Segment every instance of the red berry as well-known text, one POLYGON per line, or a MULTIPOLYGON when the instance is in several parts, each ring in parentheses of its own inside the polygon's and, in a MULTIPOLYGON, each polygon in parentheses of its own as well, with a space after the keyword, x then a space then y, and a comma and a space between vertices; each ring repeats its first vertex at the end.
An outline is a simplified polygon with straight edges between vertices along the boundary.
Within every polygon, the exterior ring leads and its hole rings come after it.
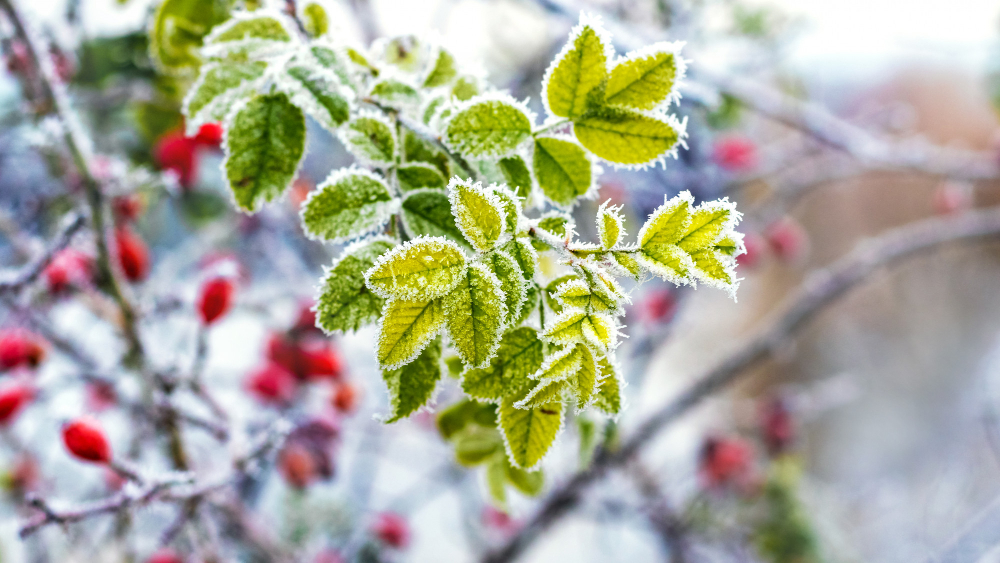
POLYGON ((317 479, 317 469, 313 454, 303 443, 289 443, 281 452, 278 461, 279 470, 287 482, 293 487, 302 490, 317 479))
POLYGON ((299 347, 300 363, 300 369, 299 376, 309 379, 336 379, 340 377, 342 372, 341 360, 338 354, 325 343, 319 345, 303 346, 299 347))
POLYGON ((355 411, 360 401, 360 391, 354 384, 345 381, 337 384, 334 391, 331 402, 335 409, 344 414, 350 414, 355 411))
POLYGON ((762 259, 767 249, 768 243, 762 236, 756 233, 751 232, 744 235, 744 242, 745 252, 737 257, 737 261, 738 267, 745 269, 752 269, 758 265, 762 259))
POLYGON ((717 140, 713 149, 713 160, 724 169, 731 172, 748 172, 757 166, 758 155, 755 143, 747 138, 738 136, 730 136, 717 140))
POLYGON ((44 358, 45 354, 44 339, 26 330, 15 328, 0 330, 0 369, 10 369, 20 367, 36 368, 44 358))
POLYGON ((195 142, 201 145, 214 147, 218 147, 221 143, 223 138, 223 129, 220 123, 207 123, 202 125, 194 138, 195 142))
POLYGON ((196 151, 198 144, 193 138, 185 137, 180 131, 164 135, 158 142, 154 150, 155 161, 162 169, 174 173, 177 177, 179 184, 186 189, 191 187, 197 175, 196 151))
POLYGON ((316 314, 313 308, 313 302, 306 302, 301 305, 298 316, 295 323, 292 328, 292 332, 297 333, 314 333, 318 335, 323 335, 322 330, 317 327, 316 322, 316 314))
POLYGON ((396 548, 404 548, 409 544, 410 538, 410 531, 407 521, 400 515, 390 512, 385 512, 378 515, 372 526, 372 532, 380 541, 389 546, 396 548))
POLYGON ((115 240, 119 264, 127 279, 132 282, 141 282, 148 276, 150 264, 149 251, 144 241, 128 227, 122 226, 115 229, 115 240))
POLYGON ((148 559, 146 563, 183 563, 184 560, 173 550, 169 548, 162 548, 156 552, 148 559))
POLYGON ((765 235, 770 246, 777 257, 786 262, 792 262, 801 259, 805 254, 808 248, 808 236, 803 227, 796 221, 788 216, 780 219, 767 228, 765 235))
POLYGON ((936 214, 943 215, 955 214, 970 209, 973 204, 973 192, 972 185, 965 182, 945 181, 936 188, 933 195, 933 207, 936 214))
POLYGON ((510 533, 515 527, 515 521, 510 517, 508 513, 500 510, 492 506, 488 506, 483 509, 482 518, 483 522, 487 528, 493 529, 503 533, 510 533))
POLYGON ((93 383, 88 383, 86 387, 86 401, 88 410, 94 412, 101 412, 117 404, 118 398, 115 388, 111 383, 95 382, 93 383))
POLYGON ((778 396, 767 401, 761 408, 761 418, 760 422, 765 444, 770 455, 775 456, 789 450, 795 438, 795 431, 793 417, 786 401, 778 396))
POLYGON ((700 456, 700 473, 709 487, 721 487, 731 484, 741 484, 746 482, 750 475, 752 459, 752 450, 749 444, 742 440, 734 438, 709 437, 704 442, 700 456))
POLYGON ((262 402, 270 404, 286 405, 294 399, 297 389, 297 382, 293 374, 279 364, 269 362, 268 364, 254 372, 249 376, 247 384, 248 390, 262 402))
POLYGON ((89 283, 92 279, 92 260, 90 256, 76 249, 64 249, 56 254, 43 271, 43 276, 51 293, 62 293, 72 286, 80 287, 89 283))
POLYGON ((655 323, 666 322, 676 313, 677 303, 675 292, 668 288, 657 288, 649 292, 642 302, 642 315, 650 322, 655 323))
POLYGON ((113 213, 115 218, 118 222, 131 222, 136 220, 142 214, 144 206, 142 199, 138 194, 128 194, 130 195, 120 196, 113 199, 111 204, 113 213))
POLYGON ((62 435, 64 443, 71 454, 81 460, 97 463, 108 463, 111 459, 111 450, 105 434, 98 421, 88 416, 83 416, 63 426, 62 435))
POLYGON ((0 425, 10 424, 20 411, 33 397, 33 392, 32 388, 25 384, 19 383, 13 383, 0 388, 0 425))
POLYGON ((197 306, 200 317, 205 325, 210 325, 228 312, 232 304, 235 285, 232 279, 228 277, 221 276, 210 279, 202 285, 198 299, 197 306))

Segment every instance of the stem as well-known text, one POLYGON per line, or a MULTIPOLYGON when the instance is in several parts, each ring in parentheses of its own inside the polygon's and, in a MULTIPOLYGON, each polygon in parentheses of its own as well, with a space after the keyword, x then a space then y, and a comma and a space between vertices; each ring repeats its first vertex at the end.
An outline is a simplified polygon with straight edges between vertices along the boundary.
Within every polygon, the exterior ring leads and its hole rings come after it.
POLYGON ((546 132, 553 129, 570 123, 570 119, 564 118, 563 119, 559 119, 547 124, 544 124, 540 127, 531 132, 533 136, 537 136, 542 133, 546 132))

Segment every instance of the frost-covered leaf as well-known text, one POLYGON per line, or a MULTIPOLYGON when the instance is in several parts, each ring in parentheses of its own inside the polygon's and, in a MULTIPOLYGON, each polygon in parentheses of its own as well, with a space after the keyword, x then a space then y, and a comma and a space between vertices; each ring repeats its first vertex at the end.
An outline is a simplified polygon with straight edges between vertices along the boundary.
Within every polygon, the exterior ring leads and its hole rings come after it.
POLYGON ((474 77, 470 76, 460 76, 452 86, 452 96, 459 101, 466 101, 470 100, 481 93, 482 89, 480 85, 480 81, 474 77))
POLYGON ((576 344, 559 351, 546 359, 538 371, 531 377, 539 381, 538 385, 520 401, 514 404, 518 408, 534 408, 554 400, 559 400, 565 392, 570 392, 575 397, 578 409, 582 409, 591 402, 601 374, 596 358, 590 348, 583 344, 576 344))
POLYGON ((336 331, 356 331, 362 326, 377 319, 383 306, 383 299, 369 291, 365 283, 364 272, 372 267, 377 258, 395 245, 394 241, 383 238, 378 238, 368 241, 363 241, 344 250, 344 254, 326 274, 320 285, 320 291, 315 308, 317 325, 328 333, 336 331))
POLYGON ((544 473, 542 470, 528 471, 512 466, 508 460, 504 460, 504 464, 506 471, 506 476, 509 483, 522 493, 529 496, 536 496, 541 492, 544 485, 544 473))
POLYGON ((617 343, 618 330, 614 320, 608 315, 573 309, 565 309, 548 325, 542 338, 557 345, 567 345, 580 342, 589 345, 603 354, 614 348, 617 343))
MULTIPOLYGON (((531 409, 547 405, 553 402, 558 402, 560 403, 566 399, 567 393, 571 392, 573 386, 570 380, 573 372, 567 372, 561 379, 544 379, 540 381, 532 388, 531 392, 520 401, 513 405, 519 409, 531 409)), ((580 365, 579 362, 572 365, 572 370, 578 370, 580 365)))
POLYGON ((377 348, 377 356, 381 367, 385 370, 396 369, 412 361, 438 334, 445 321, 445 313, 440 299, 424 300, 392 299, 386 303, 380 324, 377 348))
POLYGON ((418 69, 422 61, 426 47, 422 41, 412 34, 394 37, 377 39, 372 46, 372 52, 379 54, 383 60, 408 72, 412 72, 418 69))
POLYGON ((448 97, 444 95, 439 95, 430 99, 425 105, 421 113, 423 123, 428 126, 435 118, 439 111, 449 106, 448 101, 448 97))
MULTIPOLYGON (((543 230, 560 240, 567 240, 575 225, 571 216, 557 211, 545 214, 541 217, 536 224, 536 228, 543 230)), ((531 243, 537 251, 542 251, 549 249, 548 244, 536 238, 532 238, 531 243)))
POLYGON ((517 262, 521 272, 526 280, 532 280, 537 270, 538 262, 538 256, 529 239, 522 237, 517 237, 500 246, 502 250, 512 256, 517 262))
POLYGON ((609 356, 606 356, 599 361, 601 376, 593 405, 599 410, 610 416, 617 417, 621 412, 624 406, 624 402, 622 393, 625 384, 619 371, 611 360, 609 356))
POLYGON ((221 64, 214 63, 203 65, 199 78, 191 88, 184 100, 184 113, 187 117, 186 126, 189 134, 196 132, 201 125, 208 122, 215 122, 223 120, 231 107, 238 99, 255 91, 258 81, 263 75, 267 67, 264 61, 234 61, 221 64))
POLYGON ((597 228, 598 235, 602 248, 606 250, 610 249, 618 243, 624 233, 624 219, 620 213, 621 206, 616 206, 610 205, 610 199, 601 205, 596 216, 597 228))
POLYGON ((419 189, 406 194, 402 204, 403 220, 406 231, 412 236, 419 236, 444 237, 465 245, 463 234, 456 225, 451 210, 451 201, 444 191, 437 189, 419 189))
POLYGON ((683 76, 683 60, 679 54, 681 43, 657 43, 628 55, 618 61, 612 69, 605 93, 605 98, 608 103, 643 110, 650 110, 670 99, 674 92, 674 86, 678 78, 683 76))
POLYGON ((437 383, 440 379, 442 371, 440 359, 441 353, 441 338, 437 338, 429 345, 411 362, 397 369, 383 371, 383 378, 388 388, 390 404, 390 413, 385 422, 392 423, 408 416, 422 407, 432 398, 437 383))
POLYGON ((415 87, 400 80, 392 79, 385 79, 379 81, 373 85, 370 93, 371 97, 392 107, 399 108, 410 108, 415 109, 420 103, 420 96, 415 87))
POLYGON ((435 166, 445 178, 451 177, 451 162, 447 155, 427 141, 411 131, 406 130, 404 134, 404 143, 403 150, 406 162, 424 162, 435 166))
POLYGON ((506 214, 502 202, 492 190, 484 188, 480 182, 474 183, 454 177, 448 185, 452 211, 456 224, 472 247, 479 252, 485 252, 493 248, 503 233, 506 214))
POLYGON ((489 189, 500 201, 505 213, 505 231, 514 235, 517 231, 518 225, 518 219, 521 215, 522 211, 520 201, 517 196, 513 193, 504 185, 491 185, 489 189))
POLYGON ((612 55, 612 46, 598 19, 583 15, 580 22, 571 32, 568 43, 552 62, 543 81, 544 101, 550 114, 561 117, 574 118, 582 116, 588 109, 588 99, 595 88, 603 88, 608 78, 608 62, 612 55))
POLYGON ((732 227, 738 216, 733 205, 724 200, 719 202, 700 204, 690 215, 690 221, 684 234, 677 242, 678 246, 690 253, 707 248, 719 240, 724 232, 732 227))
POLYGON ((639 250, 635 257, 638 262, 655 274, 674 283, 682 284, 687 282, 692 262, 690 256, 677 245, 687 231, 691 221, 691 212, 693 197, 685 191, 664 203, 653 212, 638 234, 639 250))
POLYGON ((319 4, 314 2, 306 3, 302 10, 302 20, 307 33, 312 37, 318 37, 326 34, 329 28, 329 23, 327 14, 324 8, 319 4))
POLYGON ((447 318, 446 326, 452 342, 458 354, 467 366, 477 368, 486 366, 496 352, 502 336, 507 309, 500 281, 484 264, 473 263, 468 266, 466 274, 443 300, 447 318))
POLYGON ((516 260, 506 253, 499 250, 484 258, 500 281, 505 300, 507 311, 504 321, 505 326, 512 326, 520 311, 525 298, 525 280, 516 260))
POLYGON ((487 367, 467 370, 462 374, 462 388, 469 396, 486 401, 498 401, 507 394, 516 393, 529 384, 529 376, 535 373, 542 364, 544 347, 535 329, 528 327, 522 327, 508 330, 504 335, 496 355, 487 367))
POLYGON ((346 122, 350 116, 350 104, 345 96, 341 92, 337 77, 329 72, 305 66, 292 66, 285 69, 290 80, 281 84, 288 90, 293 102, 304 110, 326 128, 333 130, 346 122))
POLYGON ((424 188, 432 188, 443 189, 447 186, 447 181, 437 168, 429 164, 421 162, 414 162, 401 165, 397 168, 396 173, 399 186, 402 191, 409 191, 424 188))
POLYGON ((198 51, 202 44, 204 38, 214 26, 223 22, 229 17, 230 2, 222 0, 162 0, 156 10, 149 29, 149 50, 152 58, 162 69, 173 71, 188 67, 196 67, 201 61, 198 51))
POLYGON ((575 273, 570 273, 558 277, 552 280, 545 286, 544 293, 546 303, 552 311, 558 315, 563 312, 563 305, 555 296, 561 286, 568 282, 579 279, 579 275, 575 273))
POLYGON ((291 33, 283 19, 275 14, 266 14, 263 10, 253 12, 240 12, 234 13, 232 18, 224 24, 216 27, 205 42, 212 44, 218 44, 230 42, 254 40, 261 40, 283 42, 291 41, 291 33))
POLYGON ((337 243, 360 237, 384 226, 399 209, 399 200, 393 197, 381 177, 362 169, 352 167, 333 172, 304 202, 301 213, 303 226, 307 234, 311 237, 337 243))
POLYGON ((515 467, 529 471, 537 468, 550 449, 563 424, 563 406, 561 402, 555 401, 536 408, 528 409, 517 409, 513 403, 520 401, 529 392, 527 387, 524 392, 508 396, 503 399, 498 410, 499 427, 503 435, 509 460, 515 467))
POLYGON ((563 207, 571 207, 579 197, 586 195, 595 185, 594 181, 593 164, 590 158, 580 145, 566 138, 552 137, 540 137, 535 140, 534 154, 532 162, 534 173, 541 190, 549 200, 563 207))
POLYGON ((660 160, 676 147, 683 134, 683 127, 675 120, 655 114, 640 113, 636 111, 613 107, 607 107, 589 113, 584 117, 574 122, 574 132, 576 137, 583 146, 595 155, 612 163, 628 166, 643 166, 655 163, 660 160))
POLYGON ((434 63, 423 82, 424 88, 434 88, 446 85, 452 81, 457 75, 457 66, 454 57, 445 49, 439 48, 434 63))
POLYGON ((365 274, 367 286, 375 293, 384 298, 396 297, 414 300, 428 300, 443 296, 451 291, 461 282, 465 282, 466 259, 459 246, 455 243, 440 237, 419 237, 398 246, 382 256, 365 274))
POLYGON ((451 150, 472 158, 500 158, 508 156, 522 143, 530 137, 533 119, 523 106, 508 96, 498 96, 494 95, 475 98, 464 105, 450 118, 445 130, 445 141, 451 150))
POLYGON ((335 47, 331 44, 327 44, 322 41, 312 43, 310 51, 317 63, 321 66, 335 74, 343 85, 349 86, 351 83, 346 63, 347 56, 345 52, 335 47))
POLYGON ((642 271, 642 265, 635 259, 634 252, 626 251, 614 251, 609 254, 621 270, 624 276, 626 274, 637 280, 639 279, 642 271))
POLYGON ((292 180, 304 153, 306 133, 304 116, 301 110, 292 104, 285 94, 273 94, 255 97, 240 107, 226 128, 225 142, 226 154, 224 168, 236 202, 243 210, 253 212, 258 210, 263 202, 273 200, 283 193, 292 180))
POLYGON ((531 194, 532 188, 532 179, 527 165, 522 157, 517 155, 501 159, 497 163, 499 170, 503 174, 506 184, 511 191, 520 198, 525 199, 531 194))
MULTIPOLYGON (((495 428, 472 427, 459 435, 455 441, 455 448, 456 460, 462 465, 469 467, 475 466, 490 461, 503 451, 504 447, 501 435, 495 428)), ((501 476, 505 478, 501 468, 501 476)))
POLYGON ((530 282, 527 286, 525 299, 517 318, 515 324, 519 325, 525 323, 530 315, 531 315, 540 304, 540 300, 541 290, 539 286, 533 282, 530 282))
POLYGON ((362 112, 340 130, 340 138, 352 154, 362 162, 378 167, 386 167, 395 163, 397 142, 395 131, 392 125, 386 118, 379 114, 367 112, 362 112))

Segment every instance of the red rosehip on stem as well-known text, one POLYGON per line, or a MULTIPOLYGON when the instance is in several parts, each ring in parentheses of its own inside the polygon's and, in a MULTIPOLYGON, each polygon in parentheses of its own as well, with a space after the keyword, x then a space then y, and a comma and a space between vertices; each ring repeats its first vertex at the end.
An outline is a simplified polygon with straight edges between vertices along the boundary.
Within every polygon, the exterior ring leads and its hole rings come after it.
POLYGON ((169 133, 160 138, 154 150, 154 157, 161 169, 173 172, 176 176, 181 187, 187 189, 191 188, 197 175, 196 149, 200 144, 193 138, 185 137, 182 132, 169 133))
POLYGON ((270 361, 267 365, 251 373, 247 382, 248 389, 259 401, 270 404, 286 405, 294 399, 297 389, 297 382, 295 376, 282 366, 270 361))
POLYGON ((795 220, 789 217, 783 217, 768 227, 765 233, 766 238, 772 250, 779 259, 786 262, 793 262, 803 258, 808 248, 808 235, 802 226, 795 220))
POLYGON ((83 416, 64 425, 62 431, 63 441, 70 453, 75 457, 83 461, 105 464, 111 462, 111 450, 105 434, 98 421, 88 416, 83 416))
POLYGON ((31 387, 22 383, 13 383, 0 388, 0 425, 6 425, 12 422, 17 415, 22 409, 33 398, 33 391, 31 387))
POLYGON ((111 203, 112 211, 117 222, 133 222, 142 214, 144 206, 142 199, 138 194, 131 194, 120 196, 113 199, 111 203))
POLYGON ((144 241, 134 232, 126 226, 120 226, 115 231, 115 240, 119 264, 127 279, 131 282, 141 282, 148 276, 150 264, 149 251, 144 241))
POLYGON ((223 139, 223 129, 220 123, 206 123, 200 127, 194 139, 194 141, 200 145, 214 147, 218 147, 221 143, 223 139))
POLYGON ((64 292, 72 286, 80 287, 90 283, 92 279, 92 260, 90 256, 81 251, 67 248, 57 253, 43 271, 42 275, 50 292, 56 294, 64 292))
POLYGON ((721 167, 730 172, 748 172, 757 166, 758 157, 756 144, 748 138, 737 136, 729 136, 717 140, 713 148, 713 160, 721 167))
POLYGON ((318 478, 318 473, 313 453, 302 443, 291 443, 281 450, 278 460, 278 466, 279 470, 289 485, 298 489, 304 489, 318 478))
POLYGON ((148 559, 146 563, 183 563, 184 560, 173 550, 169 548, 162 548, 156 552, 148 559))
POLYGON ((205 326, 210 325, 227 313, 231 307, 235 288, 234 280, 225 276, 218 276, 208 280, 201 286, 197 304, 198 313, 205 326))
POLYGON ((395 548, 404 548, 410 543, 410 531, 407 521, 400 515, 390 512, 384 512, 377 515, 376 519, 371 528, 373 533, 382 543, 395 548))
POLYGON ((699 471, 706 483, 710 487, 717 488, 732 484, 744 484, 749 480, 752 461, 752 448, 747 442, 736 438, 710 437, 705 440, 700 455, 699 471))
POLYGON ((36 368, 45 357, 44 339, 28 331, 18 328, 0 330, 0 369, 4 370, 21 367, 36 368))
POLYGON ((360 391, 358 387, 350 382, 342 381, 335 385, 333 394, 331 398, 331 403, 338 412, 345 414, 351 414, 356 410, 360 400, 360 391))
POLYGON ((300 360, 300 376, 309 379, 338 379, 342 373, 342 362, 337 352, 330 347, 326 342, 318 344, 300 346, 299 350, 300 360))

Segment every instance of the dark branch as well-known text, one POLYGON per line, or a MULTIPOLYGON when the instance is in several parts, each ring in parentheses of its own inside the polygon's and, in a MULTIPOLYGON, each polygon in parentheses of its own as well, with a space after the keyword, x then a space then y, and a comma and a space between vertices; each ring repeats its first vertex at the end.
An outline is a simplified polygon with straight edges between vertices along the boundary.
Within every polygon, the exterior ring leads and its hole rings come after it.
POLYGON ((42 254, 7 279, 0 280, 0 294, 11 292, 18 292, 35 281, 42 272, 51 262, 57 253, 65 248, 71 241, 73 237, 85 224, 85 220, 82 215, 75 213, 68 217, 67 223, 60 231, 55 238, 42 254))

